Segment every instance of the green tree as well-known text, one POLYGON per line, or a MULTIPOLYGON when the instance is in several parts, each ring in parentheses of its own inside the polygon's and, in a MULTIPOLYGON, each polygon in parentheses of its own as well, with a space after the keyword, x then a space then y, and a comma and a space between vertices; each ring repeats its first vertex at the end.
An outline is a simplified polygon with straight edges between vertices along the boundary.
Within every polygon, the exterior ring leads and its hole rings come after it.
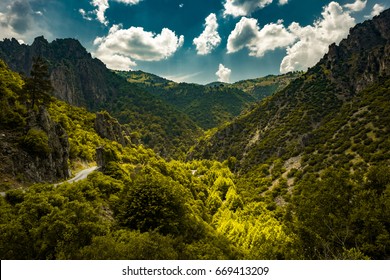
POLYGON ((149 174, 141 174, 128 185, 121 194, 116 209, 116 217, 120 225, 145 232, 155 230, 163 234, 179 234, 182 230, 181 226, 184 220, 185 214, 185 206, 186 192, 184 188, 178 183, 169 178, 163 176, 158 173, 152 172, 149 174))
POLYGON ((33 59, 33 63, 30 75, 26 80, 25 87, 29 96, 31 100, 31 106, 33 109, 37 102, 41 102, 46 105, 50 100, 50 95, 53 90, 50 79, 48 62, 39 56, 33 59))

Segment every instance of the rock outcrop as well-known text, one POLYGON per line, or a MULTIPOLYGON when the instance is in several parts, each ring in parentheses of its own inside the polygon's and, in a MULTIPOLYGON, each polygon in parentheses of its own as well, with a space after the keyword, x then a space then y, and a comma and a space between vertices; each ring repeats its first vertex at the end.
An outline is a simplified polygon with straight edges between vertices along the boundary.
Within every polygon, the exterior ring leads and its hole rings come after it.
POLYGON ((340 42, 339 46, 333 44, 329 47, 329 51, 318 64, 328 70, 331 80, 351 93, 362 90, 368 86, 376 82, 382 77, 390 75, 390 9, 385 11, 380 15, 372 19, 359 24, 352 28, 348 37, 340 42))
POLYGON ((13 71, 20 72, 28 76, 31 70, 33 58, 40 56, 48 60, 50 68, 50 76, 54 91, 54 96, 72 105, 80 106, 84 106, 90 109, 96 109, 111 96, 116 90, 114 86, 109 84, 109 80, 106 76, 110 73, 103 63, 97 59, 93 59, 80 42, 74 39, 57 39, 50 43, 42 36, 36 38, 31 46, 19 43, 16 39, 6 39, 0 43, 0 59, 3 59, 13 71))
POLYGON ((69 177, 69 168, 68 164, 69 154, 69 147, 68 136, 62 126, 52 121, 48 113, 44 107, 41 107, 39 111, 30 113, 27 125, 23 131, 7 130, 2 130, 0 134, 1 136, 0 146, 1 158, 1 173, 9 177, 3 180, 16 181, 22 184, 28 184, 42 182, 55 182, 69 177))
POLYGON ((130 141, 124 136, 129 136, 128 131, 122 126, 119 123, 116 119, 112 117, 106 112, 96 112, 96 117, 94 125, 96 131, 100 137, 108 139, 112 141, 115 141, 119 143, 124 146, 130 144, 130 141))

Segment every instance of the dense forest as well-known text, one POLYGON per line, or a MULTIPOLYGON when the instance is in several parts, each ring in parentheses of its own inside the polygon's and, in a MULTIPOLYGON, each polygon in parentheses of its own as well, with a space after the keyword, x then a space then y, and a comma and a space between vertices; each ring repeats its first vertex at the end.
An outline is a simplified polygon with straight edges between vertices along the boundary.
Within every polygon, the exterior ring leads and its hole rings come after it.
MULTIPOLYGON (((230 85, 219 83, 206 86, 179 84, 142 72, 111 72, 101 67, 112 97, 110 102, 88 103, 88 90, 80 90, 86 103, 75 104, 59 95, 59 84, 52 81, 63 67, 72 69, 81 62, 70 57, 59 62, 44 52, 32 59, 29 73, 20 74, 12 70, 10 64, 17 65, 14 59, 0 64, 0 259, 346 259, 361 260, 390 258, 390 78, 388 21, 390 16, 389 10, 373 20, 357 26, 339 46, 331 45, 329 51, 318 64, 307 71, 243 81, 230 85), (83 180, 71 183, 66 181, 79 171, 98 164, 99 169, 83 180), (188 104, 189 108, 179 109, 183 104, 188 104)), ((81 52, 82 65, 100 64, 81 52)), ((51 44, 50 49, 67 42, 59 40, 51 44)), ((72 39, 69 43, 79 49, 72 39)))

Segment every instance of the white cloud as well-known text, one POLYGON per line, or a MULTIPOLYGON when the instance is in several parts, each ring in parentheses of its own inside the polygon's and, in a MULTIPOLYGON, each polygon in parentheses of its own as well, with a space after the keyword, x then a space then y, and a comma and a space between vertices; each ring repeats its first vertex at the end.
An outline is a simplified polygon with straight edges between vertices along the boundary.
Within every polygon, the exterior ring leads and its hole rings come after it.
POLYGON ((192 79, 190 78, 193 78, 204 72, 201 71, 199 72, 198 72, 187 74, 181 74, 177 75, 165 76, 163 75, 162 77, 166 79, 171 80, 177 83, 186 82, 190 82, 188 81, 192 79))
POLYGON ((135 5, 142 1, 143 0, 114 0, 115 2, 122 3, 129 5, 135 5))
POLYGON ((211 53, 211 51, 217 47, 221 42, 221 38, 217 32, 218 26, 216 14, 212 13, 206 18, 205 23, 205 28, 201 35, 193 40, 193 44, 197 45, 196 46, 197 52, 200 55, 205 55, 211 53))
MULTIPOLYGON (((109 22, 106 17, 105 14, 106 10, 110 7, 109 2, 109 0, 95 0, 91 0, 90 4, 97 8, 96 9, 90 12, 85 12, 85 10, 81 9, 79 11, 83 16, 84 19, 89 20, 89 15, 91 14, 95 14, 98 21, 107 26, 109 22)), ((143 0, 110 0, 115 2, 122 3, 128 5, 134 5, 138 4, 143 0)))
POLYGON ((333 43, 338 43, 349 34, 349 29, 355 25, 355 20, 350 15, 348 11, 344 11, 342 7, 337 2, 332 2, 323 8, 322 18, 314 22, 312 26, 301 27, 298 23, 294 23, 289 26, 289 31, 297 37, 298 41, 287 49, 287 54, 281 63, 280 70, 283 73, 296 70, 304 70, 316 64, 319 60, 328 50, 328 46, 333 43))
POLYGON ((89 13, 88 13, 83 9, 79 9, 79 12, 85 20, 91 21, 92 19, 89 15, 89 13))
POLYGON ((92 0, 91 4, 97 8, 93 11, 96 15, 98 21, 105 25, 108 25, 108 20, 106 19, 105 12, 109 7, 108 0, 92 0))
POLYGON ((361 0, 357 0, 353 3, 349 4, 345 4, 344 7, 347 7, 345 8, 349 9, 354 12, 358 12, 363 10, 366 6, 367 2, 367 0, 363 1, 361 0))
POLYGON ((279 0, 279 5, 283 5, 288 4, 288 1, 290 0, 279 0))
POLYGON ((285 28, 281 20, 275 23, 266 24, 261 30, 256 19, 243 17, 237 24, 235 28, 228 37, 227 49, 228 53, 234 53, 244 48, 248 48, 250 56, 261 57, 268 51, 274 50, 277 48, 286 47, 292 44, 295 40, 296 36, 285 28))
POLYGON ((163 28, 160 34, 144 31, 143 27, 131 27, 128 29, 122 29, 122 26, 118 25, 114 25, 109 31, 108 35, 104 37, 97 37, 93 43, 97 46, 97 50, 94 54, 106 64, 108 68, 120 70, 128 70, 137 64, 133 60, 146 61, 159 61, 167 58, 173 55, 183 44, 184 40, 184 36, 177 37, 174 32, 167 28, 163 28))
POLYGON ((219 68, 217 72, 215 73, 218 77, 218 81, 223 82, 229 83, 231 73, 231 69, 227 68, 222 64, 219 64, 219 68))
POLYGON ((235 17, 243 16, 247 16, 257 10, 265 7, 273 2, 273 0, 226 0, 226 1, 224 5, 224 15, 231 15, 235 17))
POLYGON ((373 7, 372 11, 370 15, 364 16, 367 18, 371 18, 378 15, 383 11, 385 10, 385 6, 384 6, 380 4, 375 4, 373 7))

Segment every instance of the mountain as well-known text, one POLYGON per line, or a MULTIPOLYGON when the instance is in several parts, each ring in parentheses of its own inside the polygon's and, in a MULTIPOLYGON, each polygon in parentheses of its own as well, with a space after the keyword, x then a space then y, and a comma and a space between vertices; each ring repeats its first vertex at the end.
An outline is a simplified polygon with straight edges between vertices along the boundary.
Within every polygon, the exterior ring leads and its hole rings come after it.
POLYGON ((167 157, 176 157, 182 155, 185 151, 201 133, 199 127, 184 114, 137 86, 129 83, 105 67, 101 61, 93 58, 76 39, 57 39, 50 43, 42 37, 37 37, 31 46, 21 44, 14 39, 6 39, 0 43, 0 59, 4 60, 12 70, 28 76, 31 70, 33 57, 42 57, 48 61, 51 81, 54 88, 54 96, 72 105, 81 106, 93 111, 106 110, 119 120, 122 124, 126 124, 128 128, 133 134, 133 140, 142 143, 167 157))
POLYGON ((117 74, 127 79, 131 84, 135 84, 168 103, 173 106, 178 110, 186 114, 199 126, 204 129, 209 129, 217 127, 232 120, 243 112, 248 109, 259 100, 272 94, 285 86, 298 75, 292 73, 280 76, 272 76, 230 84, 218 82, 210 84, 205 86, 196 84, 182 83, 176 83, 152 74, 147 73, 140 71, 116 71, 117 74))
POLYGON ((212 87, 195 84, 181 83, 177 83, 159 77, 155 75, 139 71, 118 72, 119 75, 126 78, 130 84, 135 84, 167 103, 173 106, 178 110, 187 115, 194 122, 203 129, 209 129, 214 128, 226 122, 231 120, 256 101, 253 97, 240 90, 224 86, 212 87))
MULTIPOLYGON (((137 130, 122 125, 106 111, 94 113, 49 96, 48 76, 33 70, 31 77, 22 77, 0 62, 0 259, 326 259, 368 260, 390 258, 390 115, 389 35, 390 9, 377 17, 355 27, 349 36, 337 46, 333 45, 320 62, 305 73, 293 73, 299 76, 286 86, 219 128, 208 131, 195 147, 189 150, 189 159, 185 161, 166 159, 138 142, 137 130), (95 160, 102 167, 83 180, 74 183, 52 184, 69 176, 68 170, 82 169, 95 160)), ((132 77, 142 84, 163 84, 154 88, 168 87, 171 82, 149 74, 139 72, 132 77)), ((117 91, 124 94, 132 89, 149 98, 151 94, 117 76, 124 88, 117 91)), ((123 112, 133 100, 126 94, 121 105, 115 103, 116 112, 123 112)), ((248 92, 268 79, 274 81, 274 76, 248 82, 248 92)), ((162 117, 172 128, 178 120, 165 118, 166 112, 162 117)), ((147 115, 154 122, 155 113, 147 115)), ((129 115, 136 116, 136 111, 129 111, 129 115)))
MULTIPOLYGON (((358 25, 352 29, 350 35, 337 46, 331 45, 328 52, 319 63, 270 98, 263 101, 252 111, 240 117, 232 123, 224 126, 206 139, 202 140, 194 152, 193 156, 225 160, 232 156, 238 159, 240 168, 247 171, 257 165, 275 157, 281 157, 285 160, 304 155, 307 147, 313 151, 320 141, 324 144, 340 134, 328 132, 329 139, 319 139, 317 133, 341 114, 346 107, 356 108, 348 113, 357 115, 368 109, 361 105, 356 104, 365 104, 361 99, 368 98, 364 90, 371 86, 385 86, 390 75, 389 44, 389 11, 385 11, 381 16, 358 25)), ((381 111, 376 111, 377 116, 372 118, 386 119, 388 117, 381 111)), ((368 133, 383 130, 382 126, 374 127, 368 133)), ((349 127, 348 119, 344 119, 340 127, 349 127)), ((383 136, 388 136, 385 130, 383 136)))
POLYGON ((55 181, 69 177, 69 169, 68 165, 69 155, 69 147, 68 136, 65 130, 59 125, 52 120, 47 110, 43 107, 35 111, 29 111, 25 105, 20 102, 20 93, 22 90, 24 82, 19 75, 10 71, 3 61, 0 60, 0 104, 1 108, 0 115, 0 150, 1 154, 0 171, 1 179, 0 184, 8 185, 47 181, 55 181))
MULTIPOLYGON (((390 10, 386 10, 378 16, 351 29, 349 36, 337 45, 331 45, 327 54, 313 67, 280 91, 260 102, 257 107, 215 131, 206 135, 188 154, 191 159, 212 159, 222 161, 236 173, 237 192, 246 203, 262 203, 277 216, 289 230, 296 235, 297 241, 304 250, 304 259, 389 259, 390 251, 386 248, 390 243, 390 126, 390 10)), ((228 234, 234 234, 232 228, 228 234)))

